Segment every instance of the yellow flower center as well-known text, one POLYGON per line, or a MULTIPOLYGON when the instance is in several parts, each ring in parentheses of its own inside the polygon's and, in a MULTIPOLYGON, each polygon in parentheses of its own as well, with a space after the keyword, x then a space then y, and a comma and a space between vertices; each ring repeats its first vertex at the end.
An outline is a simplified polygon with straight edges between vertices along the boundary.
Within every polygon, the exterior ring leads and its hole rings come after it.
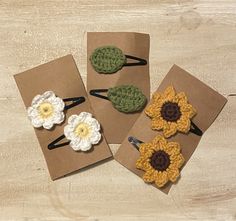
POLYGON ((79 123, 81 124, 78 124, 74 131, 76 135, 82 138, 83 138, 87 137, 90 133, 90 129, 88 124, 84 123, 79 123))
POLYGON ((41 103, 38 108, 39 113, 42 118, 46 118, 50 117, 53 113, 54 111, 54 109, 52 104, 48 102, 43 102, 45 103, 41 103))

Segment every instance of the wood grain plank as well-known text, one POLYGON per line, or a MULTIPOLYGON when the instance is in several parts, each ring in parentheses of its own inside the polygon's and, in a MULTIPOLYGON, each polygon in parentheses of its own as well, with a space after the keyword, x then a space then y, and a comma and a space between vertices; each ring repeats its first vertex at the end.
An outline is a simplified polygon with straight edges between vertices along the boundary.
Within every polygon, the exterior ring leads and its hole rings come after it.
MULTIPOLYGON (((169 195, 165 195, 156 189, 144 184, 142 180, 131 173, 113 160, 95 167, 74 174, 54 182, 50 180, 44 160, 36 138, 32 129, 28 122, 23 104, 12 76, 17 73, 72 52, 84 80, 86 82, 86 31, 126 31, 145 32, 151 35, 150 68, 152 91, 154 91, 167 72, 174 63, 185 69, 221 93, 226 96, 231 93, 236 93, 236 2, 232 0, 219 0, 215 1, 205 0, 160 0, 154 1, 150 0, 110 1, 101 0, 97 1, 93 0, 67 1, 0 0, 0 114, 0 137, 0 221, 33 221, 106 220, 143 221, 168 220, 236 220, 236 142, 235 138, 236 130, 236 97, 229 97, 229 101, 223 111, 204 136, 192 158, 182 172, 182 176, 178 184, 173 187, 169 195)), ((110 145, 114 154, 120 145, 110 145)))

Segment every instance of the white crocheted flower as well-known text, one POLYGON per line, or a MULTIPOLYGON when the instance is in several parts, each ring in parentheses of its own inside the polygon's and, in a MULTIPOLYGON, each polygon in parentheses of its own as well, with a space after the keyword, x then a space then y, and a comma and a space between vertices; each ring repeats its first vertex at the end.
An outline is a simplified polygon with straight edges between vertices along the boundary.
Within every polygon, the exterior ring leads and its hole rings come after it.
POLYGON ((70 116, 68 120, 68 124, 64 127, 64 133, 67 139, 70 140, 70 146, 76 151, 80 150, 83 151, 87 151, 91 148, 93 144, 97 144, 100 140, 101 139, 100 126, 99 122, 94 118, 93 119, 92 114, 91 114, 87 112, 82 112, 78 115, 74 115, 70 116))
POLYGON ((33 126, 37 128, 42 127, 42 126, 46 129, 50 129, 52 128, 54 124, 59 124, 63 122, 64 120, 64 115, 63 111, 65 106, 65 104, 61 98, 57 97, 56 96, 52 91, 47 91, 41 95, 36 95, 33 99, 31 105, 27 110, 29 119, 30 119, 33 126))

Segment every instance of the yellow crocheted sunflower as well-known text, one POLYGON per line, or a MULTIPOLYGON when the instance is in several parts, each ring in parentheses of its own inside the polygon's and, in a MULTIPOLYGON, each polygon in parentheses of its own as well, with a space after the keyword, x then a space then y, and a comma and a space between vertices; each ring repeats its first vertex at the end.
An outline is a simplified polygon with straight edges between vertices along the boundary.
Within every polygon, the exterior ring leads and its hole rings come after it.
POLYGON ((175 182, 179 176, 180 172, 179 171, 184 162, 184 158, 180 151, 180 147, 179 143, 175 142, 169 142, 162 136, 158 135, 154 140, 149 143, 144 143, 140 144, 139 153, 140 151, 140 156, 136 163, 136 168, 140 169, 144 171, 143 180, 148 183, 155 183, 157 187, 163 187, 168 181, 175 182))
POLYGON ((167 138, 173 135, 178 131, 186 133, 190 130, 191 122, 191 118, 196 114, 196 110, 192 105, 188 103, 187 97, 184 92, 181 92, 176 94, 175 90, 173 86, 170 86, 165 89, 164 93, 159 93, 157 92, 153 94, 152 100, 150 105, 145 109, 145 113, 152 119, 151 128, 155 130, 163 130, 163 135, 167 138))

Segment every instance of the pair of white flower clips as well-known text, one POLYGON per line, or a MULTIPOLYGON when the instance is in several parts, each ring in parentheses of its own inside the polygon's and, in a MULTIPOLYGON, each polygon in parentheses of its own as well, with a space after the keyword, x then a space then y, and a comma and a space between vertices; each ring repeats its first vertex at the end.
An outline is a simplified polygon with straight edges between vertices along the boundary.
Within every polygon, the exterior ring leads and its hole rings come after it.
MULTIPOLYGON (((75 151, 86 151, 90 150, 93 145, 98 144, 101 139, 100 126, 99 122, 94 118, 93 118, 91 113, 86 112, 82 112, 78 115, 71 115, 68 119, 68 124, 64 128, 64 134, 59 137, 53 141, 48 145, 48 149, 50 150, 61 147, 66 145, 70 145, 75 151), (69 141, 62 143, 58 143, 66 137, 69 141)), ((31 121, 31 124, 36 128, 40 128, 42 127, 48 130, 52 129, 55 124, 60 124, 64 121, 65 117, 64 111, 69 109, 84 102, 86 98, 82 97, 75 97, 62 99, 56 96, 54 92, 50 91, 46 91, 41 95, 36 95, 33 99, 30 107, 27 108, 28 116, 31 121), (70 104, 66 105, 65 101, 66 102, 73 102, 70 104)))

